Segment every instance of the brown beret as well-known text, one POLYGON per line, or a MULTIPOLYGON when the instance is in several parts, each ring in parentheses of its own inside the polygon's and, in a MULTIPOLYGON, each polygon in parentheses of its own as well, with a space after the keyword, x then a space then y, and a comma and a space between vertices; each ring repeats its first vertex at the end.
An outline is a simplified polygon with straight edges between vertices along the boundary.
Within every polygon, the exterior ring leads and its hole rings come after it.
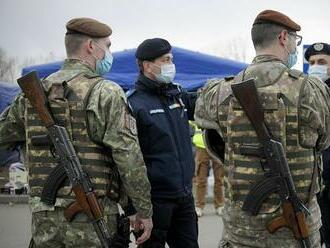
POLYGON ((291 30, 295 31, 299 31, 302 29, 301 28, 298 24, 293 21, 287 16, 277 11, 271 10, 265 10, 259 13, 254 21, 253 25, 265 23, 272 23, 280 25, 288 28, 291 30))
POLYGON ((96 20, 89 18, 74 18, 69 21, 66 25, 67 30, 66 35, 73 34, 83 34, 91 37, 100 38, 106 37, 111 35, 112 31, 110 27, 107 25, 96 20))

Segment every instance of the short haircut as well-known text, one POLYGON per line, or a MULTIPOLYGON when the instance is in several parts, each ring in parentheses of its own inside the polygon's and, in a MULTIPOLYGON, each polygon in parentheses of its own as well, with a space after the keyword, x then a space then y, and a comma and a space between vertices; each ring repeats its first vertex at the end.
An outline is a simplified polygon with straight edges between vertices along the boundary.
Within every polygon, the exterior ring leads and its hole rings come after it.
POLYGON ((91 37, 81 34, 67 34, 65 37, 65 44, 67 56, 77 55, 81 46, 86 40, 90 38, 91 37))
POLYGON ((270 46, 273 42, 277 40, 282 30, 288 30, 288 33, 289 32, 293 31, 283 26, 271 23, 263 23, 259 24, 254 24, 251 30, 251 35, 253 43, 255 49, 266 48, 270 46))

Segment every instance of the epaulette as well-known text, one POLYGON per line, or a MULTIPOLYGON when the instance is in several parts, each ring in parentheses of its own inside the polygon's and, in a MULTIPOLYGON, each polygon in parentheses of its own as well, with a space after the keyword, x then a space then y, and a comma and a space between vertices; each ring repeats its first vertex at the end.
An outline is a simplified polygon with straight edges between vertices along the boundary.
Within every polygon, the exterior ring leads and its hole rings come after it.
POLYGON ((290 69, 288 73, 289 73, 289 77, 290 76, 297 79, 301 77, 302 75, 303 77, 303 72, 300 71, 295 69, 290 69))
POLYGON ((234 79, 236 77, 232 75, 231 75, 229 76, 224 77, 225 81, 229 81, 234 79))
POLYGON ((127 91, 126 90, 126 94, 125 92, 127 98, 131 97, 136 91, 136 89, 131 89, 127 91))

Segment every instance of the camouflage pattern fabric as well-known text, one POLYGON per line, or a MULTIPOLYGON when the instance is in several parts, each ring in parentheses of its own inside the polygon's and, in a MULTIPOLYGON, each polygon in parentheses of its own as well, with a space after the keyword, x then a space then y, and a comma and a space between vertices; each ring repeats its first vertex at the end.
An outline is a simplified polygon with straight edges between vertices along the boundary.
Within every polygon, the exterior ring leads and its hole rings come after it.
MULTIPOLYGON (((300 246, 298 242, 294 238, 291 230, 284 228, 280 229, 273 234, 270 234, 265 228, 268 221, 278 216, 278 211, 268 216, 264 214, 260 214, 256 217, 249 216, 239 208, 231 207, 228 201, 226 201, 222 218, 224 225, 224 232, 221 239, 230 246, 227 247, 233 247, 242 248, 248 247, 261 248, 278 247, 299 248, 300 246)), ((310 224, 310 233, 309 240, 312 248, 320 247, 320 235, 318 230, 320 225, 318 223, 312 228, 310 224)), ((315 223, 314 217, 318 220, 318 216, 320 216, 319 208, 314 199, 313 198, 312 208, 309 208, 311 215, 307 216, 308 223, 315 223)))
MULTIPOLYGON (((50 247, 48 248, 71 247, 96 248, 102 247, 96 233, 86 215, 81 213, 77 214, 72 222, 67 222, 64 216, 64 208, 60 207, 56 207, 54 211, 46 211, 36 212, 32 214, 32 234, 34 245, 33 247, 42 248, 50 247)), ((108 226, 111 235, 113 236, 116 231, 116 219, 117 207, 114 203, 104 202, 102 203, 106 206, 104 210, 105 214, 105 220, 108 226)))
MULTIPOLYGON (((117 169, 111 157, 111 150, 91 140, 86 123, 86 114, 84 102, 88 100, 88 94, 93 87, 102 79, 99 77, 86 77, 83 73, 64 83, 60 82, 50 82, 46 80, 42 82, 48 89, 46 92, 48 96, 48 103, 55 120, 66 128, 81 164, 83 169, 90 176, 95 191, 98 196, 104 196, 108 194, 114 200, 118 198, 118 182, 117 169)), ((37 113, 26 99, 25 123, 26 129, 26 149, 27 159, 26 163, 29 169, 29 176, 30 196, 41 196, 44 185, 50 174, 57 165, 56 161, 48 146, 36 146, 31 142, 33 137, 47 134, 47 130, 41 122, 37 113)), ((57 198, 69 198, 74 199, 74 195, 67 179, 63 186, 57 193, 57 198)))
MULTIPOLYGON (((313 168, 315 166, 322 166, 318 156, 314 156, 314 151, 318 154, 330 144, 330 104, 329 90, 322 82, 313 77, 307 78, 299 71, 289 70, 276 56, 264 55, 255 58, 252 64, 244 72, 244 79, 254 78, 261 102, 265 110, 265 120, 273 135, 281 141, 287 154, 288 161, 295 185, 300 196, 305 202, 308 200, 313 168)), ((244 144, 259 146, 255 132, 233 95, 230 86, 234 79, 212 79, 200 92, 196 103, 195 118, 197 125, 205 129, 215 129, 226 143, 225 152, 225 183, 227 200, 225 206, 224 223, 226 230, 225 238, 233 247, 275 247, 283 243, 284 247, 293 247, 297 244, 290 231, 284 229, 273 235, 269 234, 265 228, 266 223, 281 214, 280 202, 277 194, 271 195, 262 206, 261 212, 255 217, 247 216, 241 209, 242 204, 251 186, 263 176, 259 157, 245 155, 241 152, 244 144), (261 243, 255 238, 261 236, 261 243), (271 242, 267 246, 266 241, 271 242)), ((312 240, 313 240, 321 224, 319 208, 314 197, 309 203, 309 208, 311 215, 308 219, 312 240)), ((316 188, 314 194, 320 189, 316 188)))

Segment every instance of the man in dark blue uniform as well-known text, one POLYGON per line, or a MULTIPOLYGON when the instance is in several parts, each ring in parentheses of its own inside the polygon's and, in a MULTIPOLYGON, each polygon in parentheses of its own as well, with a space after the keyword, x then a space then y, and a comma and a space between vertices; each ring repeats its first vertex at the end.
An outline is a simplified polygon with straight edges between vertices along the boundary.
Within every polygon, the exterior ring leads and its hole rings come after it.
MULTIPOLYGON (((316 43, 307 48, 305 54, 305 58, 309 63, 308 74, 318 77, 323 81, 330 87, 330 45, 325 43, 316 43)), ((324 151, 322 155, 323 161, 323 174, 322 174, 324 186, 325 186, 318 198, 322 216, 322 226, 320 231, 321 233, 322 242, 324 242, 327 248, 330 248, 330 147, 324 151)))
POLYGON ((192 248, 198 247, 198 232, 197 221, 192 193, 192 180, 194 173, 194 165, 188 119, 193 119, 196 95, 188 94, 179 85, 172 83, 176 73, 170 43, 164 39, 157 38, 144 40, 135 51, 140 73, 134 89, 127 94, 129 103, 137 123, 139 141, 148 172, 148 177, 151 184, 151 192, 153 207, 153 219, 154 227, 150 240, 138 247, 149 248, 164 247, 166 242, 171 248, 187 247, 192 248))

